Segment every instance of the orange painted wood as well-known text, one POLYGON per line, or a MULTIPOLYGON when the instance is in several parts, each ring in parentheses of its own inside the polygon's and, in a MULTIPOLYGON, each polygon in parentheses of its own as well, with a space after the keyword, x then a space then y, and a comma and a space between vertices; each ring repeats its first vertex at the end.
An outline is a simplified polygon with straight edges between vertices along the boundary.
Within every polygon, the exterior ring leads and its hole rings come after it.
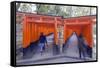
POLYGON ((30 29, 31 31, 30 27, 31 25, 30 24, 26 22, 26 19, 23 24, 23 48, 25 48, 29 46, 31 41, 31 40, 30 33, 31 35, 30 29))
MULTIPOLYGON (((72 25, 71 24, 69 25, 66 24, 65 26, 64 35, 64 41, 65 41, 70 37, 73 32, 76 32, 78 36, 82 33, 84 38, 87 42, 90 48, 91 47, 93 46, 93 41, 92 28, 92 24, 91 23, 93 22, 88 22, 88 21, 86 22, 90 24, 84 24, 76 25, 78 24, 74 25, 76 24, 72 25)), ((80 23, 81 23, 81 22, 80 21, 80 23)))
POLYGON ((84 37, 88 43, 91 48, 93 44, 92 31, 92 27, 93 29, 92 25, 92 21, 91 17, 86 17, 70 18, 62 19, 59 17, 49 16, 37 15, 35 14, 31 15, 33 14, 28 14, 27 16, 27 13, 24 17, 23 24, 23 46, 22 44, 23 48, 29 47, 27 46, 30 46, 30 43, 33 42, 37 41, 39 38, 41 32, 43 32, 45 36, 46 35, 47 35, 51 33, 54 33, 54 41, 56 45, 58 42, 57 26, 58 25, 63 25, 64 27, 64 42, 70 37, 73 31, 77 33, 77 35, 80 35, 81 32, 84 36, 84 37))

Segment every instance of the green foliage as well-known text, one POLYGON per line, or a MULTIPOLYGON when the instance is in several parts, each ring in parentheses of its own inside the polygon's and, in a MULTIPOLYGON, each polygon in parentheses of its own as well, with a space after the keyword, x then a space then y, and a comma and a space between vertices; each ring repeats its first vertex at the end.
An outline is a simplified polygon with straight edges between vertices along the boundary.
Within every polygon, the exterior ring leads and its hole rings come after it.
POLYGON ((35 5, 37 6, 37 13, 42 14, 47 14, 49 10, 50 6, 48 5, 39 4, 35 5))
MULTIPOLYGON (((66 18, 69 17, 73 17, 80 16, 91 15, 91 13, 94 14, 91 12, 97 12, 92 10, 94 10, 94 8, 91 9, 90 7, 81 7, 77 6, 79 7, 75 6, 67 6, 55 5, 51 5, 37 4, 33 4, 36 6, 32 6, 32 4, 22 3, 23 4, 18 3, 17 5, 16 3, 16 9, 17 11, 26 12, 32 12, 30 13, 37 12, 39 14, 53 15, 58 16, 62 16, 66 18), (37 10, 32 10, 35 8, 37 10)), ((97 13, 93 13, 95 14, 97 13)))

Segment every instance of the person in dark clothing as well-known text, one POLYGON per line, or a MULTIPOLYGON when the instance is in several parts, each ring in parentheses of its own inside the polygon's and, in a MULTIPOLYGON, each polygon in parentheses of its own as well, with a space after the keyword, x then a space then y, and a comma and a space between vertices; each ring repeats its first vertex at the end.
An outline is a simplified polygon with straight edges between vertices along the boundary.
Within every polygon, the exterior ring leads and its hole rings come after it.
POLYGON ((83 55, 83 59, 85 59, 86 47, 85 42, 84 44, 84 39, 82 35, 80 35, 79 38, 79 47, 78 45, 79 49, 79 56, 81 59, 83 55))
POLYGON ((42 54, 45 49, 45 44, 47 44, 47 40, 45 35, 42 33, 41 34, 39 38, 39 49, 41 53, 42 56, 42 54))

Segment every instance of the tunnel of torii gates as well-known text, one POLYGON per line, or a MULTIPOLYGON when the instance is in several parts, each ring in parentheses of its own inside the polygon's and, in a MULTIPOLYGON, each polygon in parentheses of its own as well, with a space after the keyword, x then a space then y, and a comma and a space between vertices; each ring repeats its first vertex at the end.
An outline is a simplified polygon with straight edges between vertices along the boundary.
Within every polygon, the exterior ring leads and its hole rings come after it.
POLYGON ((59 16, 42 15, 38 14, 30 13, 24 13, 18 12, 17 15, 22 16, 23 16, 23 21, 22 19, 23 27, 23 31, 22 29, 23 33, 23 43, 22 47, 24 48, 28 48, 26 47, 30 46, 30 43, 33 42, 37 41, 39 38, 41 32, 43 32, 45 36, 46 35, 47 35, 51 33, 54 33, 54 43, 57 44, 58 44, 58 39, 59 41, 58 36, 58 32, 61 26, 64 28, 62 28, 63 30, 63 42, 64 44, 66 40, 70 37, 74 30, 77 34, 78 35, 80 35, 81 32, 87 41, 89 45, 89 47, 91 47, 92 49, 93 43, 93 24, 96 24, 96 17, 95 15, 87 16, 73 17, 67 18, 63 18, 59 16))

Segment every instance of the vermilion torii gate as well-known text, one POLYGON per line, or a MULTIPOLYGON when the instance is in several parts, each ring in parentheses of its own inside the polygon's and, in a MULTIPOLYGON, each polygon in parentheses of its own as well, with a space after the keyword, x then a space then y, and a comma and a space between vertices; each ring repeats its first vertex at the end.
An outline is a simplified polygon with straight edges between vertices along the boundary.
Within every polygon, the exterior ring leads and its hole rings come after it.
POLYGON ((58 29, 59 27, 57 26, 63 26, 63 43, 65 43, 65 41, 69 38, 73 31, 74 31, 78 34, 76 35, 80 35, 80 33, 82 33, 87 41, 89 45, 89 47, 92 47, 93 43, 93 31, 92 33, 93 29, 93 24, 95 24, 96 20, 95 22, 96 16, 87 16, 75 17, 67 18, 63 18, 59 16, 54 16, 42 15, 30 13, 22 13, 18 12, 17 15, 21 15, 19 14, 23 15, 23 22, 22 20, 23 24, 23 43, 22 47, 24 48, 28 48, 26 47, 30 46, 30 43, 33 42, 37 41, 39 38, 41 32, 42 32, 46 35, 51 34, 49 33, 54 33, 54 43, 57 44, 58 44, 58 39, 59 41, 58 36, 58 29))

